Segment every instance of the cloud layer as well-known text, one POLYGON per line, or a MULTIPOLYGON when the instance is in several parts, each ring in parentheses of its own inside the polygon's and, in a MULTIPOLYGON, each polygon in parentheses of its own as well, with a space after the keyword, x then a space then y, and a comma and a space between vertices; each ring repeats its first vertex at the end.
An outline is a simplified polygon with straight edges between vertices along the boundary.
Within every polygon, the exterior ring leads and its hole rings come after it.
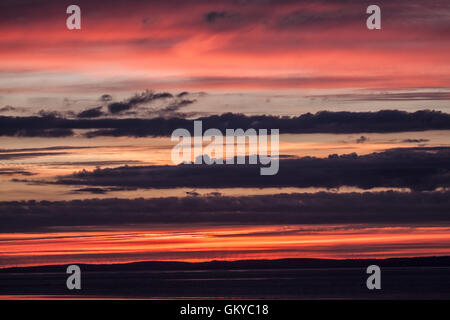
MULTIPOLYGON (((418 131, 431 130, 450 130, 450 115, 439 111, 423 110, 411 113, 397 110, 383 110, 376 112, 336 112, 324 111, 313 114, 309 113, 294 117, 282 117, 265 115, 257 116, 251 116, 229 113, 197 118, 203 122, 203 129, 218 128, 223 132, 227 129, 234 129, 241 128, 245 130, 249 128, 260 129, 279 129, 281 133, 335 133, 388 132, 418 131)), ((156 110, 155 114, 161 117, 150 119, 139 119, 135 118, 115 119, 106 118, 98 119, 69 119, 52 116, 32 117, 14 117, 0 116, 0 136, 51 137, 62 137, 74 135, 74 129, 82 129, 91 130, 86 133, 87 137, 106 136, 132 136, 136 137, 155 136, 170 136, 175 129, 182 128, 193 131, 193 121, 179 116, 166 118, 161 116, 176 112, 181 107, 191 103, 190 100, 181 100, 163 109, 156 110)))
POLYGON ((128 224, 193 224, 232 225, 301 224, 305 225, 322 224, 369 224, 381 226, 386 225, 441 225, 450 223, 450 192, 438 192, 426 193, 422 192, 402 193, 394 192, 337 194, 320 192, 313 194, 288 194, 236 197, 209 196, 199 197, 140 199, 119 199, 58 201, 54 202, 42 201, 0 202, 0 232, 37 231, 50 227, 75 226, 110 226, 128 224))
POLYGON ((415 190, 431 190, 450 187, 450 148, 406 148, 388 150, 384 152, 358 156, 357 154, 331 155, 326 158, 309 157, 280 159, 279 172, 273 176, 260 176, 259 171, 259 165, 205 165, 182 164, 175 166, 129 166, 113 168, 99 169, 92 171, 81 171, 68 176, 60 177, 56 183, 72 185, 107 186, 149 188, 170 188, 181 187, 204 188, 239 187, 315 187, 338 188, 342 186, 353 186, 365 189, 377 187, 400 188, 409 188, 415 190))

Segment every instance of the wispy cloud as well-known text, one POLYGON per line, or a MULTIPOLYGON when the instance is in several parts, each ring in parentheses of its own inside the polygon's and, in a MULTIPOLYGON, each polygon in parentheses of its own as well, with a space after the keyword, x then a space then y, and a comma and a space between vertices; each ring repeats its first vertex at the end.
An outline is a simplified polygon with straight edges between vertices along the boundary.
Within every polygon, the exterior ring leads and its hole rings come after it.
POLYGON ((387 92, 383 93, 353 94, 336 94, 318 95, 306 96, 309 98, 318 99, 316 98, 324 99, 328 99, 348 101, 429 101, 450 100, 450 92, 423 91, 419 92, 405 92, 399 93, 387 92))

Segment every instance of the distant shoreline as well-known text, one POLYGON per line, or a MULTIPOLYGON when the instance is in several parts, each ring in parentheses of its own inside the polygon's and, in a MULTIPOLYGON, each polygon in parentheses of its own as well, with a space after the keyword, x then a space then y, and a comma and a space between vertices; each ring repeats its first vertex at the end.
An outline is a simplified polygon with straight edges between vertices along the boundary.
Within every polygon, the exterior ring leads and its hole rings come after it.
MULTIPOLYGON (((152 270, 218 270, 223 269, 227 270, 240 269, 286 269, 309 268, 332 268, 363 267, 372 264, 379 264, 385 267, 429 267, 450 266, 450 256, 429 256, 431 257, 391 258, 355 259, 331 259, 309 258, 294 258, 267 260, 236 260, 232 261, 216 260, 205 262, 152 261, 146 261, 111 264, 92 264, 78 263, 74 262, 69 264, 77 264, 85 271, 129 271, 152 270)), ((0 268, 0 273, 27 272, 48 272, 59 271, 66 268, 68 264, 59 264, 57 265, 49 265, 0 268)))

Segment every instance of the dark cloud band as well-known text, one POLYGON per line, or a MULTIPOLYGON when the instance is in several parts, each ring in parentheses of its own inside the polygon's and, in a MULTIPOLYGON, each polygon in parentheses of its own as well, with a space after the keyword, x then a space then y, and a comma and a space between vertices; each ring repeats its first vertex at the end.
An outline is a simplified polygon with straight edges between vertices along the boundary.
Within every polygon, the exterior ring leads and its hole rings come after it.
POLYGON ((119 199, 58 201, 54 202, 46 201, 38 202, 34 201, 6 202, 0 203, 0 232, 31 231, 42 230, 49 227, 80 226, 110 226, 128 224, 162 223, 167 224, 186 224, 239 225, 294 224, 299 225, 344 224, 401 225, 443 225, 450 222, 450 193, 446 192, 418 192, 406 193, 394 192, 337 194, 333 193, 263 195, 254 196, 236 197, 209 196, 199 197, 141 199, 119 199))
MULTIPOLYGON (((309 113, 294 117, 283 117, 266 115, 252 116, 230 113, 197 118, 202 121, 204 130, 211 128, 217 128, 223 132, 227 129, 247 128, 262 129, 279 128, 281 133, 330 133, 395 132, 432 130, 450 130, 450 115, 439 111, 423 110, 411 113, 397 110, 384 110, 376 112, 336 112, 324 111, 313 114, 309 113)), ((12 117, 0 116, 0 135, 7 136, 24 136, 63 137, 73 135, 75 129, 91 130, 85 134, 89 137, 104 136, 132 136, 136 137, 155 136, 170 136, 175 129, 180 128, 193 129, 193 121, 181 117, 144 119, 129 118, 125 119, 68 119, 51 116, 37 117, 12 117)), ((171 106, 167 111, 172 112, 182 106, 189 104, 189 100, 183 100, 176 106, 171 106)))
POLYGON ((203 165, 183 164, 175 166, 128 166, 113 168, 97 169, 93 171, 83 171, 59 178, 56 183, 71 185, 106 186, 147 188, 173 188, 177 187, 200 188, 249 187, 259 188, 264 187, 314 187, 337 188, 344 186, 353 186, 365 189, 377 187, 398 188, 409 188, 413 190, 432 190, 450 187, 450 148, 406 148, 388 150, 384 152, 358 156, 357 154, 337 155, 331 155, 326 158, 305 157, 301 158, 280 158, 279 173, 273 176, 259 176, 259 166, 249 165, 203 165))

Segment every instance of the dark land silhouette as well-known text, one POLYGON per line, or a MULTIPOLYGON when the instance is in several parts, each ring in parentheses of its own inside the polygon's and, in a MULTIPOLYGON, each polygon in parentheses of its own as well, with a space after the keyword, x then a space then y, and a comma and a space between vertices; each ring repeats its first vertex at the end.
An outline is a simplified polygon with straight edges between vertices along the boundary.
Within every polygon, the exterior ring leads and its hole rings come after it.
POLYGON ((335 260, 327 259, 302 259, 215 261, 198 263, 153 261, 118 264, 79 264, 82 274, 82 290, 68 290, 66 286, 66 271, 67 265, 58 265, 8 268, 0 270, 0 296, 7 297, 33 296, 67 298, 148 298, 152 299, 165 298, 187 298, 200 299, 204 298, 321 299, 450 299, 450 257, 420 257, 416 258, 362 259, 335 260), (366 281, 369 276, 365 270, 372 263, 381 267, 381 290, 367 290, 366 281))

